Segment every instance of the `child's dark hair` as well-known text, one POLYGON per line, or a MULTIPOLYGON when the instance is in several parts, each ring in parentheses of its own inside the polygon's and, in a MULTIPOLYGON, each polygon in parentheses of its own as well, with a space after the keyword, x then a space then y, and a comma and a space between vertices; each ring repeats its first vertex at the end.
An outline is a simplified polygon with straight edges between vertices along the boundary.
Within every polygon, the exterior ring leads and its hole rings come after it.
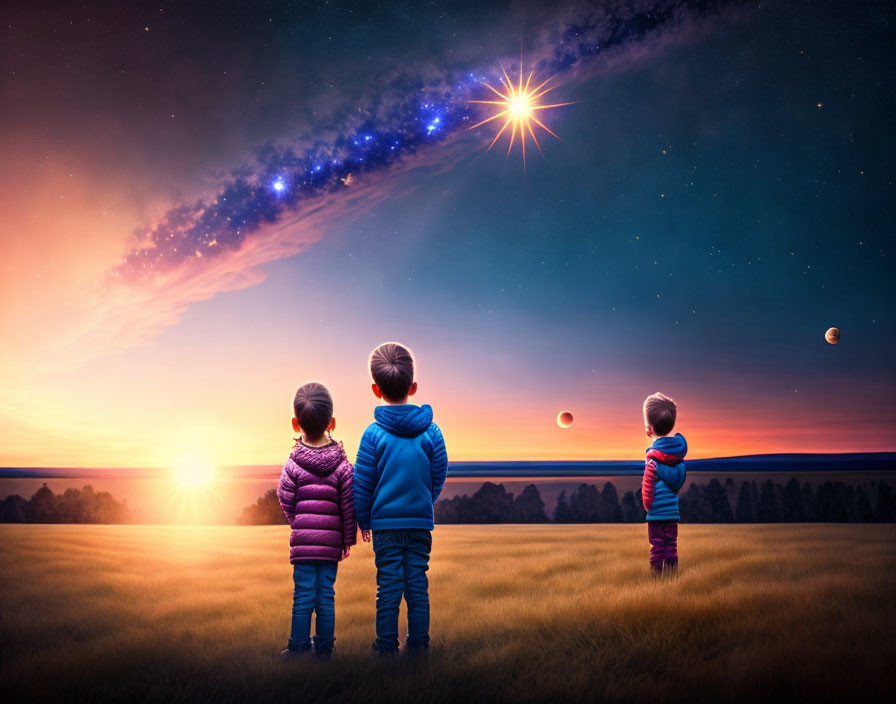
POLYGON ((395 401, 406 398, 414 380, 414 362, 411 352, 405 347, 397 343, 389 342, 379 346, 371 353, 369 363, 371 376, 387 401, 395 401))
POLYGON ((649 425, 651 425, 655 433, 660 436, 668 435, 674 427, 677 415, 677 406, 674 400, 661 393, 656 393, 646 397, 643 408, 646 420, 649 425))
POLYGON ((324 385, 317 382, 310 382, 298 388, 294 401, 294 414, 307 440, 314 441, 322 437, 333 416, 333 402, 329 391, 324 385))

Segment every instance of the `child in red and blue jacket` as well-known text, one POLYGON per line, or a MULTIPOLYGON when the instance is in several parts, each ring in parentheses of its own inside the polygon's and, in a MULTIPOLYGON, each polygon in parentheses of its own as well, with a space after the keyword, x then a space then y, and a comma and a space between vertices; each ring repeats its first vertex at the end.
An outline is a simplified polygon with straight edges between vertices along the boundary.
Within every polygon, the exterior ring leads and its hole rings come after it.
POLYGON ((643 406, 645 429, 648 436, 656 439, 646 453, 645 470, 642 481, 642 502, 647 513, 648 535, 651 546, 650 563, 653 572, 658 575, 675 572, 678 566, 677 540, 680 515, 678 494, 686 479, 684 459, 687 452, 687 442, 680 433, 669 436, 674 427, 677 414, 677 407, 673 399, 657 392, 646 399, 643 406))

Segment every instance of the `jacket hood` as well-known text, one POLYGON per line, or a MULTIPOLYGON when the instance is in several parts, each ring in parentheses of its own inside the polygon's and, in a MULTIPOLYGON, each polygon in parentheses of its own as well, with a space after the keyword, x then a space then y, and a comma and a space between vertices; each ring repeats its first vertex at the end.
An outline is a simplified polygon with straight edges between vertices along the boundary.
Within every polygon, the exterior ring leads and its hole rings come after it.
POLYGON ((657 450, 665 454, 679 459, 679 461, 684 460, 688 449, 686 440, 679 432, 672 436, 665 436, 656 438, 652 445, 648 450, 657 450))
POLYGON ((654 459, 657 463, 657 475, 673 493, 677 494, 684 484, 686 477, 685 465, 683 461, 687 453, 687 444, 685 439, 680 433, 673 436, 668 436, 657 438, 648 450, 648 456, 654 459))
POLYGON ((298 466, 315 475, 323 477, 332 473, 346 458, 342 443, 337 441, 321 447, 309 447, 298 441, 290 455, 290 457, 298 466))
POLYGON ((426 431, 433 422, 433 412, 431 406, 426 404, 419 406, 412 404, 401 404, 399 405, 387 405, 375 407, 374 416, 377 423, 390 433, 403 437, 415 437, 426 431))

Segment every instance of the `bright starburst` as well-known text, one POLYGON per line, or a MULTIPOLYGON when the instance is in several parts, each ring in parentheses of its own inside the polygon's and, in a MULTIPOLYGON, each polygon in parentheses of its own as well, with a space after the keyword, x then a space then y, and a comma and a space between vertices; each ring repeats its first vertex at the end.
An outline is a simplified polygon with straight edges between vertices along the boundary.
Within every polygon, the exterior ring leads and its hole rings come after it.
POLYGON ((498 106, 500 111, 471 127, 473 129, 494 120, 505 118, 505 122, 489 146, 489 151, 509 126, 511 131, 507 154, 509 155, 515 140, 519 137, 524 165, 525 159, 527 134, 531 137, 540 153, 541 149, 533 128, 533 123, 558 139, 560 138, 535 115, 537 111, 573 104, 568 102, 544 105, 539 104, 539 99, 555 88, 546 86, 555 76, 550 77, 534 88, 530 88, 533 70, 523 84, 523 72, 521 63, 518 82, 515 86, 502 66, 503 77, 501 81, 504 93, 484 81, 483 84, 498 96, 499 100, 474 100, 469 102, 498 106))

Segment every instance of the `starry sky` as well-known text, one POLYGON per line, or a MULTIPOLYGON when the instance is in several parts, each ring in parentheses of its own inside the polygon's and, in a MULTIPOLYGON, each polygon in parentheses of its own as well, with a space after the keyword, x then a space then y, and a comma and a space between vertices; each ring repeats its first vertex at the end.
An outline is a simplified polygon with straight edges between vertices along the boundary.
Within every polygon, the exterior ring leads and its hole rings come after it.
POLYGON ((8 4, 3 7, 0 208, 4 256, 0 260, 0 466, 155 466, 198 454, 220 464, 277 464, 291 446, 291 399, 298 385, 313 378, 329 385, 335 398, 338 436, 352 456, 376 402, 369 389, 366 356, 377 343, 398 339, 412 348, 418 360, 419 402, 432 403, 453 459, 628 459, 644 452, 640 403, 657 389, 675 397, 694 458, 756 453, 893 450, 896 414, 893 252, 892 12, 884 3, 614 1, 589 3, 294 3, 8 4), (515 76, 523 69, 553 83, 549 101, 574 103, 538 114, 560 139, 538 131, 543 156, 529 144, 526 158, 503 137, 487 151, 500 124, 468 129, 489 114, 487 81, 496 86, 502 66, 515 76), (573 427, 560 430, 553 419, 563 409, 576 415, 573 427), (840 345, 824 342, 830 325, 842 329, 840 345))

